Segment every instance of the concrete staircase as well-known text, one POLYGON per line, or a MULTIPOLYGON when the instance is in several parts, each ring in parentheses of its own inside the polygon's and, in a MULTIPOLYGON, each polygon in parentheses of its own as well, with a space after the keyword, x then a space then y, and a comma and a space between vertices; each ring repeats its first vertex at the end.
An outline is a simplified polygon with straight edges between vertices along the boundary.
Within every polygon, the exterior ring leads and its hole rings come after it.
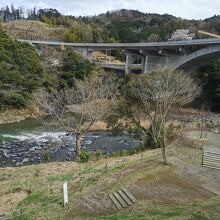
POLYGON ((109 197, 115 206, 116 208, 120 210, 121 209, 126 208, 131 205, 135 203, 137 201, 133 195, 126 189, 121 189, 123 190, 118 190, 118 191, 114 193, 109 195, 109 197))
POLYGON ((216 148, 204 148, 203 155, 203 166, 206 167, 216 169, 220 169, 220 150, 216 148))

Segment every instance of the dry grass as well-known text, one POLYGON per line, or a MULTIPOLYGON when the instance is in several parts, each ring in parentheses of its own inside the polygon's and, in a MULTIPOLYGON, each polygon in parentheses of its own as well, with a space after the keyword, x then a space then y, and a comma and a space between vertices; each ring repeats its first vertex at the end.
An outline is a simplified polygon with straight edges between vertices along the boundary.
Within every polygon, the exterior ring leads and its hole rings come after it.
POLYGON ((13 193, 9 192, 5 194, 0 195, 0 200, 2 205, 0 207, 0 213, 11 213, 15 210, 18 203, 19 203, 27 197, 28 193, 24 191, 19 192, 13 193))
POLYGON ((194 182, 188 179, 181 176, 176 175, 172 170, 166 170, 161 174, 154 176, 149 177, 141 179, 135 183, 132 190, 134 195, 138 198, 142 200, 147 200, 152 203, 156 205, 184 205, 201 200, 209 199, 215 195, 214 193, 210 192, 199 186, 194 182))
POLYGON ((121 64, 124 63, 119 60, 117 60, 117 58, 113 56, 107 55, 106 53, 98 51, 94 51, 93 53, 92 51, 92 55, 91 57, 92 61, 97 62, 101 62, 115 64, 121 64))
MULTIPOLYGON (((0 209, 0 216, 4 214, 9 217, 13 214, 14 219, 22 218, 23 219, 85 219, 98 218, 98 216, 117 214, 124 216, 131 214, 149 213, 153 210, 157 209, 166 210, 188 204, 193 204, 199 201, 208 201, 216 195, 197 182, 176 173, 176 166, 164 166, 161 162, 161 157, 156 155, 161 152, 156 150, 152 153, 150 158, 148 152, 127 157, 104 159, 83 164, 78 164, 73 162, 63 163, 54 163, 28 166, 17 168, 10 168, 0 169, 0 179, 1 183, 0 194, 0 204, 4 204, 0 209), (116 191, 122 188, 128 188, 138 200, 136 204, 127 209, 118 212, 108 198, 108 194, 116 191), (69 191, 69 206, 65 208, 62 207, 62 185, 64 181, 68 181, 69 191)), ((170 155, 175 154, 175 149, 170 155)))
POLYGON ((24 20, 26 21, 19 20, 21 21, 15 21, 7 22, 2 24, 4 28, 11 37, 18 39, 24 39, 31 40, 29 39, 38 40, 50 40, 63 41, 64 39, 64 33, 67 29, 63 26, 59 26, 53 27, 41 22, 35 21, 30 21, 24 20))
POLYGON ((172 149, 173 155, 177 156, 180 159, 185 162, 187 162, 191 164, 200 165, 201 165, 202 159, 202 155, 203 151, 201 149, 189 147, 187 146, 184 147, 179 145, 172 149))

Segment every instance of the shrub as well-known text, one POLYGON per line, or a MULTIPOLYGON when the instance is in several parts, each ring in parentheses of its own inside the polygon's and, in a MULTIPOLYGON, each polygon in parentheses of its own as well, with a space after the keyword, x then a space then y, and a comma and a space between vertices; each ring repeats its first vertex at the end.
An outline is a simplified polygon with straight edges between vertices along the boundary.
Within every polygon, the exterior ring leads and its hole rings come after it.
POLYGON ((150 133, 151 132, 147 132, 144 137, 143 140, 144 144, 144 148, 154 148, 155 146, 154 142, 150 133))
POLYGON ((112 153, 112 157, 119 157, 128 156, 129 154, 127 150, 117 150, 119 151, 115 151, 112 153))
POLYGON ((128 156, 129 154, 127 150, 121 150, 120 152, 120 156, 128 156))
MULTIPOLYGON (((156 146, 151 134, 151 131, 152 127, 150 127, 144 136, 143 140, 144 144, 144 148, 156 148, 159 146, 156 146)), ((170 125, 166 127, 165 132, 166 132, 165 136, 168 141, 173 139, 175 134, 176 128, 172 123, 170 125)), ((159 129, 159 123, 157 127, 156 125, 156 129, 159 129)), ((158 133, 158 131, 155 132, 158 133)))
POLYGON ((134 147, 132 150, 131 152, 130 150, 130 155, 139 153, 145 150, 145 148, 143 144, 141 143, 135 146, 134 147))
POLYGON ((140 152, 141 152, 141 147, 140 146, 136 146, 136 148, 135 146, 131 152, 131 156, 132 154, 136 154, 140 152))
POLYGON ((120 151, 116 151, 112 152, 112 157, 119 157, 120 155, 120 151))
POLYGON ((88 151, 82 151, 80 155, 80 161, 81 163, 85 163, 89 161, 89 159, 90 155, 89 155, 88 151))
POLYGON ((69 49, 67 52, 66 58, 65 59, 65 63, 63 67, 63 71, 60 77, 60 80, 62 80, 61 87, 67 85, 67 87, 72 87, 74 84, 76 78, 79 79, 83 79, 93 73, 94 68, 94 64, 93 64, 89 61, 84 59, 81 55, 77 54, 74 50, 69 49))
POLYGON ((102 155, 102 151, 100 150, 96 150, 95 155, 96 160, 99 160, 100 159, 102 155))
POLYGON ((49 151, 47 149, 44 153, 44 162, 47 163, 50 161, 49 151))
POLYGON ((4 94, 3 97, 3 104, 9 106, 13 106, 19 108, 23 106, 25 106, 25 105, 27 101, 23 95, 11 92, 8 92, 4 94))

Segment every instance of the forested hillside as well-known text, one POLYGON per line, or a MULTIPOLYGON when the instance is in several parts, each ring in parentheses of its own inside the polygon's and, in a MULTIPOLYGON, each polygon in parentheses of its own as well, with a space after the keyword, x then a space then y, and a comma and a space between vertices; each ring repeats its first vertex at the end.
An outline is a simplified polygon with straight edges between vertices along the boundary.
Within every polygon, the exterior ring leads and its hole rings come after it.
POLYGON ((43 67, 39 58, 34 48, 28 44, 22 43, 12 39, 3 31, 0 25, 0 108, 9 107, 7 106, 20 107, 26 105, 31 95, 32 91, 40 87, 44 84, 46 80, 46 76, 43 67))
MULTIPOLYGON (((197 33, 198 30, 208 31, 213 33, 220 34, 220 16, 216 16, 202 20, 189 20, 177 17, 167 14, 162 15, 145 13, 133 10, 127 10, 123 9, 119 11, 108 12, 97 16, 85 17, 64 16, 55 9, 41 9, 37 11, 36 8, 30 9, 28 11, 28 15, 25 19, 24 13, 20 7, 16 9, 12 4, 11 9, 7 6, 0 10, 0 20, 6 22, 16 20, 35 20, 43 22, 55 27, 56 26, 60 26, 65 27, 69 30, 64 31, 64 37, 66 41, 75 42, 137 42, 160 41, 164 41, 168 40, 173 32, 177 29, 187 28, 192 32, 197 33)), ((196 38, 206 37, 197 34, 196 38)))

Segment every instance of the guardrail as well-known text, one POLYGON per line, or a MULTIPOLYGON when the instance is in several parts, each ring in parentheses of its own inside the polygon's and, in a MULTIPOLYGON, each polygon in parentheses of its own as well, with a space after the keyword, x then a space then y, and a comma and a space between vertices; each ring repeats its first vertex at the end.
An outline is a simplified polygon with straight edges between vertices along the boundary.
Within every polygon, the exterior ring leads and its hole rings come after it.
MULTIPOLYGON (((106 63, 97 62, 93 62, 96 66, 106 68, 112 69, 116 69, 125 70, 125 65, 126 67, 125 63, 123 64, 122 62, 122 64, 106 63)), ((142 69, 142 65, 140 64, 132 64, 132 69, 135 70, 140 70, 142 69)))
POLYGON ((63 45, 77 48, 81 48, 108 49, 145 49, 155 47, 164 47, 169 48, 183 46, 188 46, 195 45, 200 46, 215 45, 219 45, 220 43, 220 39, 218 38, 207 38, 205 39, 196 39, 192 40, 174 41, 158 42, 138 43, 71 43, 65 42, 51 41, 31 40, 17 39, 18 41, 25 42, 32 44, 50 45, 57 46, 63 45))

